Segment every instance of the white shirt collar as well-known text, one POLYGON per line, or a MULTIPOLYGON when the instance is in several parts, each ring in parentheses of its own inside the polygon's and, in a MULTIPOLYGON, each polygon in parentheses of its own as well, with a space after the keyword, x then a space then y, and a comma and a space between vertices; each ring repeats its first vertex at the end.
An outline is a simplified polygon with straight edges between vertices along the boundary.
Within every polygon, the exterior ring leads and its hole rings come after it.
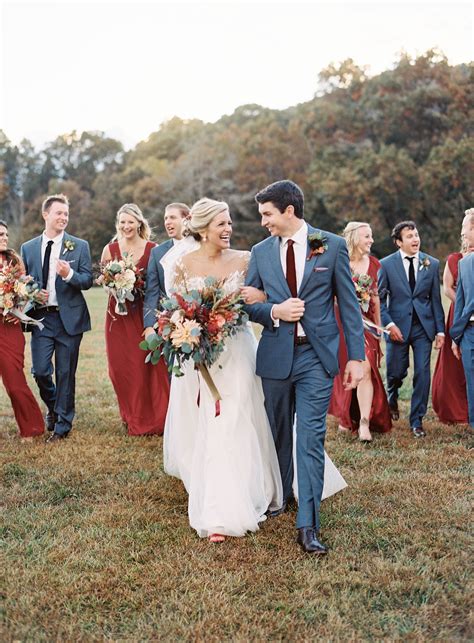
POLYGON ((45 245, 49 242, 47 241, 53 241, 53 245, 57 244, 61 244, 64 236, 64 232, 61 233, 52 239, 46 236, 44 232, 42 234, 42 244, 45 245))
POLYGON ((403 261, 406 257, 413 257, 418 260, 419 258, 419 252, 418 252, 414 255, 409 255, 401 249, 399 249, 400 254, 403 261))
POLYGON ((297 244, 303 245, 306 247, 308 232, 308 227, 306 222, 302 219, 302 224, 300 228, 290 237, 281 237, 281 245, 284 246, 290 238, 297 244))

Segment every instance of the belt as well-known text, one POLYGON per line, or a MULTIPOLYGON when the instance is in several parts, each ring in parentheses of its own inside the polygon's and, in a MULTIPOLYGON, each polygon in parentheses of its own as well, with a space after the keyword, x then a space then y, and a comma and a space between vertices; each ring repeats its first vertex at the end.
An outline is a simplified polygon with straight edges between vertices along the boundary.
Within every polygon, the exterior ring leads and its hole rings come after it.
POLYGON ((58 306, 48 305, 50 306, 44 306, 36 309, 40 312, 59 312, 59 306, 58 306))
POLYGON ((309 344, 309 340, 308 340, 307 336, 297 336, 295 339, 295 345, 300 345, 309 344))

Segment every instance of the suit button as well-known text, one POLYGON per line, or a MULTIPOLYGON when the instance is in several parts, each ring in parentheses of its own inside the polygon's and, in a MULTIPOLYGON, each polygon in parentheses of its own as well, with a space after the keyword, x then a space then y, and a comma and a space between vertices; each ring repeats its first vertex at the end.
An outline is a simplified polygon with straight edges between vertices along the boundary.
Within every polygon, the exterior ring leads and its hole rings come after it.
POLYGON ((293 335, 293 331, 291 329, 289 332, 290 335, 293 335))

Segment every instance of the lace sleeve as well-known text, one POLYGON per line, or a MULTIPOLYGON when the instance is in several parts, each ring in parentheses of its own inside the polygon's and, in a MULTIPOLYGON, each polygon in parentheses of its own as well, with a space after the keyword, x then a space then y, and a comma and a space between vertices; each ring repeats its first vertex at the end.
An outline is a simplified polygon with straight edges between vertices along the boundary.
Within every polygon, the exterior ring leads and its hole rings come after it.
POLYGON ((186 286, 186 269, 182 260, 183 259, 179 259, 175 265, 175 271, 173 275, 173 289, 177 290, 178 289, 184 289, 186 286))

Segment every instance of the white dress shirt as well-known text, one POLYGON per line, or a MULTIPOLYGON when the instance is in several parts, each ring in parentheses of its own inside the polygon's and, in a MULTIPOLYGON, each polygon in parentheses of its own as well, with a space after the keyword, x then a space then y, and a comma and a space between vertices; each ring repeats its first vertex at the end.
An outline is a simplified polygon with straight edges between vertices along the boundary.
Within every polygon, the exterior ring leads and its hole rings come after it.
POLYGON ((410 256, 401 249, 399 251, 401 256, 404 269, 407 277, 407 281, 409 281, 409 270, 410 262, 405 258, 409 257, 414 256, 414 260, 413 262, 415 277, 415 283, 417 280, 419 264, 419 253, 410 256))
MULTIPOLYGON (((282 237, 280 241, 280 257, 283 273, 286 278, 286 260, 288 245, 287 241, 291 238, 294 242, 293 249, 294 250, 296 274, 297 286, 297 291, 300 288, 303 277, 307 255, 307 247, 308 227, 305 221, 302 221, 302 225, 292 237, 282 237)), ((305 333, 300 323, 297 324, 297 333, 298 337, 304 337, 305 333)), ((274 326, 279 327, 279 320, 274 320, 274 326)))
MULTIPOLYGON (((41 249, 41 260, 43 265, 45 253, 48 241, 53 241, 50 257, 49 267, 48 282, 45 289, 48 290, 48 300, 46 305, 51 306, 57 306, 58 302, 55 285, 57 275, 56 271, 57 261, 62 258, 60 255, 64 233, 63 233, 52 239, 48 238, 43 232, 42 236, 41 249)), ((72 277, 74 272, 71 267, 70 270, 66 278, 63 278, 63 281, 68 282, 72 277)))

